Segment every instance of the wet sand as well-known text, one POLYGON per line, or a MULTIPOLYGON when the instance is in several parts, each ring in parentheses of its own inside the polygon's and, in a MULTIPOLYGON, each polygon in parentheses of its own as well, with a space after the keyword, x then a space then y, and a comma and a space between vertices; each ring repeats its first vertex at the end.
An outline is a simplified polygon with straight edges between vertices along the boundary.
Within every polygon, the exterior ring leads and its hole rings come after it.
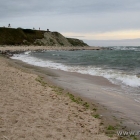
POLYGON ((127 126, 128 129, 135 130, 140 130, 140 103, 135 101, 131 96, 125 94, 125 93, 124 89, 120 88, 122 87, 117 85, 111 83, 111 82, 104 78, 99 76, 95 76, 87 75, 76 73, 66 72, 59 70, 53 70, 54 73, 57 74, 58 77, 56 78, 52 78, 53 81, 60 86, 69 90, 73 92, 78 94, 80 96, 85 98, 92 103, 98 103, 105 108, 111 113, 107 114, 109 113, 103 111, 102 113, 100 110, 101 115, 105 115, 106 119, 110 120, 111 118, 111 116, 113 116, 120 121, 121 121, 123 126, 127 126), (109 117, 110 115, 110 119, 109 117))

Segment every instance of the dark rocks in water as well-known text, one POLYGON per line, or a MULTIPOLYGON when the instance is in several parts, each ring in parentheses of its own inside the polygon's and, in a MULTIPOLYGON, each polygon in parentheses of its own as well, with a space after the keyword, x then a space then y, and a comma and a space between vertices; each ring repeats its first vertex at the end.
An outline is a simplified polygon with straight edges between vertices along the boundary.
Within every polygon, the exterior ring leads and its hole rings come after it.
POLYGON ((0 55, 1 54, 7 57, 12 57, 13 55, 13 53, 11 51, 7 50, 5 51, 0 51, 0 55))
POLYGON ((14 51, 9 50, 1 51, 0 49, 0 54, 1 54, 9 58, 10 57, 11 57, 15 54, 20 54, 21 53, 25 51, 18 51, 20 50, 14 51))

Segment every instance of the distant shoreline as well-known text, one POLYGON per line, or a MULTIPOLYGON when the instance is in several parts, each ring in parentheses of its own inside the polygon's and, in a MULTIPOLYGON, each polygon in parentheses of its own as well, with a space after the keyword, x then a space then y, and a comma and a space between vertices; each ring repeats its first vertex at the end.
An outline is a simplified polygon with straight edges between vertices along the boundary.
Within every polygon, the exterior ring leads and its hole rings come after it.
POLYGON ((69 47, 70 46, 66 47, 62 47, 58 46, 60 47, 52 46, 11 46, 5 45, 7 46, 0 46, 0 53, 8 56, 12 56, 13 54, 18 53, 29 51, 41 51, 54 50, 59 51, 63 50, 66 51, 70 51, 85 50, 102 50, 106 48, 101 47, 86 47, 88 46, 84 47, 71 47, 73 46, 69 47))

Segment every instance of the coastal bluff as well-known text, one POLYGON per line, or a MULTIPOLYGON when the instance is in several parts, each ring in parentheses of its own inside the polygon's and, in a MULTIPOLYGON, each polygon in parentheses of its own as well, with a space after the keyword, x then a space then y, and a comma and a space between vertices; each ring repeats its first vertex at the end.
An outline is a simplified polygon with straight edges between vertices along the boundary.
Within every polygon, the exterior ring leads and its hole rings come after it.
POLYGON ((16 28, 10 28, 0 27, 0 45, 29 45, 46 46, 78 46, 82 47, 89 46, 81 40, 73 38, 67 38, 63 36, 63 35, 58 32, 53 32, 40 30, 24 29, 20 28, 14 29, 16 28))

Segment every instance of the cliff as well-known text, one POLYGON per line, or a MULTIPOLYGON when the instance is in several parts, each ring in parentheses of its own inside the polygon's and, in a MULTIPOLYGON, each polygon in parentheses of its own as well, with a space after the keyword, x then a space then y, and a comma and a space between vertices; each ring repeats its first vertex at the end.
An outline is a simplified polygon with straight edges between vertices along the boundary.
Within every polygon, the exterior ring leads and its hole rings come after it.
POLYGON ((17 29, 11 28, 0 28, 0 45, 37 45, 54 46, 85 46, 89 46, 81 40, 77 39, 67 38, 65 37, 61 34, 57 32, 49 32, 37 30, 26 29, 18 28, 17 29))

